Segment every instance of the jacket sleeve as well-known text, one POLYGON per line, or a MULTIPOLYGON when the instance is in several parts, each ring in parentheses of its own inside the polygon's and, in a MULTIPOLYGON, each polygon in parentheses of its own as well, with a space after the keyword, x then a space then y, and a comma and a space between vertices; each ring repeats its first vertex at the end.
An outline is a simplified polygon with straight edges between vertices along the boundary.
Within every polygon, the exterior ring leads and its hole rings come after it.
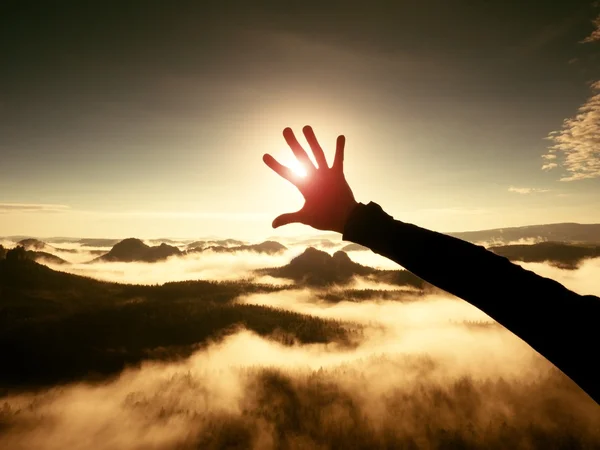
POLYGON ((600 404, 600 367, 599 354, 600 298, 593 296, 583 296, 572 292, 556 281, 535 274, 484 248, 456 238, 395 220, 383 211, 379 205, 371 202, 367 205, 359 204, 352 212, 345 226, 343 239, 360 244, 394 261, 431 284, 467 301, 487 314, 522 339, 567 375, 600 404))

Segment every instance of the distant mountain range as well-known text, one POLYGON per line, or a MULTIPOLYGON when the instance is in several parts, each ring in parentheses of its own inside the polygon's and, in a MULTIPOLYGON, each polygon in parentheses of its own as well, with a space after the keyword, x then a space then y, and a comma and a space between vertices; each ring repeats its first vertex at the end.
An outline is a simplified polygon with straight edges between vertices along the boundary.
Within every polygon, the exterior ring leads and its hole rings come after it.
POLYGON ((600 245, 570 244, 555 242, 542 242, 531 245, 514 245, 491 247, 488 249, 513 261, 532 262, 546 262, 550 264, 563 269, 572 270, 577 269, 585 259, 596 258, 600 258, 600 245))
MULTIPOLYGON (((129 238, 118 243, 107 253, 92 261, 93 262, 146 262, 150 263, 164 260, 174 256, 182 256, 210 251, 220 253, 233 253, 243 251, 248 251, 258 253, 273 254, 280 253, 288 249, 278 242, 268 241, 259 244, 226 246, 222 245, 202 246, 199 245, 183 252, 177 247, 163 243, 157 246, 149 246, 139 239, 129 238)), ((240 241, 231 240, 219 242, 231 245, 240 241)))
POLYGON ((245 242, 233 239, 223 239, 221 240, 195 241, 187 245, 187 250, 199 249, 197 248, 203 249, 209 247, 224 247, 237 246, 241 246, 245 244, 245 242))
MULTIPOLYGON (((305 239, 295 242, 296 245, 303 245, 308 247, 311 246, 317 246, 321 248, 331 248, 335 247, 340 243, 321 237, 317 237, 315 238, 305 239)), ((334 238, 334 240, 338 241, 340 236, 337 236, 338 240, 334 238)))
MULTIPOLYGON (((558 223, 553 224, 547 224, 502 228, 462 232, 447 232, 447 234, 472 242, 502 245, 521 240, 529 240, 563 242, 580 243, 600 243, 600 224, 558 223)), ((185 249, 191 249, 200 247, 219 246, 228 247, 246 245, 244 241, 233 239, 213 239, 197 241, 164 238, 149 240, 153 243, 164 243, 172 245, 186 243, 185 249)), ((44 238, 45 242, 58 244, 63 243, 74 243, 89 247, 111 247, 119 243, 120 239, 55 237, 57 238, 44 238)), ((300 240, 294 243, 299 245, 316 246, 323 248, 329 248, 338 245, 340 236, 333 234, 327 234, 322 236, 300 240)), ((23 240, 37 239, 30 236, 10 236, 2 238, 16 243, 23 240)), ((270 238, 269 241, 278 241, 278 238, 270 238)))
POLYGON ((600 224, 556 223, 558 224, 550 224, 505 228, 465 232, 453 232, 448 234, 467 241, 481 243, 496 243, 500 245, 521 240, 553 241, 558 242, 581 243, 600 243, 600 224))
MULTIPOLYGON (((513 261, 534 262, 546 262, 564 269, 576 269, 584 259, 600 257, 600 224, 561 223, 466 232, 448 233, 458 238, 480 244, 484 244, 492 251, 513 261), (522 241, 529 242, 539 241, 531 245, 521 245, 522 241), (505 245, 510 242, 514 242, 520 245, 505 245)), ((88 253, 101 255, 90 262, 157 262, 173 257, 209 252, 220 253, 253 252, 272 255, 286 251, 287 247, 276 241, 271 240, 256 244, 249 244, 233 239, 195 241, 185 244, 173 240, 169 240, 174 246, 156 239, 149 242, 162 242, 157 246, 148 245, 139 239, 131 238, 119 241, 112 239, 80 239, 68 241, 69 238, 61 238, 63 242, 77 243, 82 247, 113 247, 107 252, 89 249, 88 253)), ((313 247, 305 258, 312 258, 311 265, 319 268, 312 271, 324 271, 322 278, 328 282, 348 278, 344 273, 360 274, 365 272, 366 267, 361 268, 347 264, 346 257, 336 253, 332 257, 323 252, 317 256, 313 247), (332 263, 338 264, 343 271, 331 276, 327 272, 332 263)), ((27 258, 52 264, 67 264, 65 253, 77 253, 79 250, 56 247, 36 238, 26 238, 16 241, 14 237, 9 239, 26 250, 27 258)), ((301 240, 304 243, 326 248, 338 245, 327 239, 319 238, 301 240)), ((351 242, 341 248, 342 252, 367 251, 366 247, 351 242)), ((292 266, 286 269, 280 268, 279 274, 295 272, 302 260, 291 262, 292 266)), ((319 284, 317 275, 308 273, 308 278, 319 284)), ((291 279, 302 279, 303 275, 299 278, 294 274, 291 279)), ((300 245, 297 241, 294 245, 300 245)))
POLYGON ((220 245, 213 245, 202 247, 197 247, 189 249, 187 252, 192 253, 211 251, 219 253, 233 253, 243 251, 248 251, 257 253, 274 254, 284 252, 288 248, 278 242, 272 241, 266 241, 259 244, 226 246, 220 245))
MULTIPOLYGON (((110 247, 121 241, 121 239, 99 238, 82 238, 60 237, 47 237, 42 240, 47 243, 58 244, 78 244, 84 247, 110 247)), ((29 236, 12 236, 8 237, 3 238, 15 242, 33 239, 38 240, 40 239, 29 236)))

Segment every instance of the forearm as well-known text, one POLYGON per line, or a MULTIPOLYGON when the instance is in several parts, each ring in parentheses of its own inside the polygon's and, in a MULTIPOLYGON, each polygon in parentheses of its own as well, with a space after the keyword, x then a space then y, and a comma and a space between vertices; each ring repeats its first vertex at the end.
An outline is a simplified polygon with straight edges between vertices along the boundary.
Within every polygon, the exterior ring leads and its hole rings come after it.
POLYGON ((359 204, 350 216, 344 230, 344 239, 369 247, 374 251, 393 260, 426 281, 473 304, 527 342, 583 387, 597 402, 600 396, 597 380, 600 374, 589 359, 589 353, 593 353, 592 347, 598 340, 594 322, 599 319, 600 301, 594 297, 582 297, 570 291, 555 281, 545 278, 526 270, 483 248, 458 239, 395 220, 384 212, 377 204, 364 205, 359 204))

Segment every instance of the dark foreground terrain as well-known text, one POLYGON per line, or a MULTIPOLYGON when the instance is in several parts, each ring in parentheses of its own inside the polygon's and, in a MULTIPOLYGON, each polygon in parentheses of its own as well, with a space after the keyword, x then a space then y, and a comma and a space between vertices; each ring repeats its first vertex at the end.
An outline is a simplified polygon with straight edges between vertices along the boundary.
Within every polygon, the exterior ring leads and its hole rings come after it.
POLYGON ((171 360, 186 357, 205 343, 219 338, 241 327, 283 342, 320 343, 335 342, 350 346, 350 337, 357 332, 355 326, 345 326, 337 322, 263 306, 234 304, 233 300, 243 294, 278 291, 285 288, 242 282, 217 282, 197 281, 170 283, 159 286, 127 285, 97 281, 92 279, 55 271, 29 260, 10 261, 0 259, 0 342, 4 363, 0 375, 0 383, 5 387, 47 386, 52 384, 85 379, 96 379, 117 374, 126 367, 148 359, 171 360))

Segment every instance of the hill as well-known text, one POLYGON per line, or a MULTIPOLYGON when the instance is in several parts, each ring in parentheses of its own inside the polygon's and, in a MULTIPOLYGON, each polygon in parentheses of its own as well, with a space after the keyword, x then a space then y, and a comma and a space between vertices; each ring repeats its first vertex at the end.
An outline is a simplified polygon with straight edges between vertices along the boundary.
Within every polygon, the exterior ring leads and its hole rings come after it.
POLYGON ((176 247, 171 246, 164 243, 158 246, 149 246, 140 240, 133 238, 129 238, 118 243, 107 253, 92 261, 95 262, 155 262, 164 260, 172 256, 178 256, 183 253, 176 247))
POLYGON ((356 275, 360 275, 365 276, 373 274, 377 270, 352 262, 346 253, 342 252, 337 252, 332 256, 326 252, 309 247, 300 255, 294 258, 286 265, 278 268, 268 269, 262 269, 261 272, 274 277, 285 278, 293 280, 297 283, 302 284, 321 286, 332 284, 340 284, 349 282, 356 275))
POLYGON ((10 258, 24 259, 41 262, 49 264, 60 265, 69 263, 63 259, 50 253, 41 251, 27 250, 22 246, 19 246, 13 249, 9 250, 0 245, 0 260, 8 256, 10 258))
POLYGON ((57 252, 68 253, 77 253, 77 250, 73 249, 58 248, 38 239, 34 238, 28 238, 19 241, 16 245, 22 247, 29 251, 39 252, 43 252, 45 254, 40 256, 49 256, 53 257, 53 253, 57 252))
POLYGON ((141 286, 102 282, 88 278, 55 271, 22 257, 24 250, 10 251, 0 262, 0 346, 3 350, 0 377, 0 392, 5 388, 40 386, 77 380, 103 379, 148 359, 172 360, 188 356, 200 346, 234 331, 240 325, 263 336, 269 336, 287 345, 297 341, 307 343, 337 342, 349 346, 355 328, 343 326, 336 322, 262 306, 234 304, 234 300, 241 295, 262 292, 274 292, 285 288, 241 282, 214 282, 202 281, 170 283, 160 286, 141 286))
POLYGON ((29 259, 34 261, 48 264, 59 265, 69 264, 69 262, 53 254, 45 252, 39 251, 34 251, 28 250, 30 251, 26 251, 26 254, 29 259))
POLYGON ((21 246, 27 250, 41 251, 50 249, 52 247, 40 240, 33 238, 30 238, 21 240, 16 245, 21 246))
POLYGON ((257 270, 257 273, 274 277, 290 279, 299 284, 311 286, 324 286, 345 284, 351 281, 353 277, 358 276, 368 277, 374 281, 403 286, 412 286, 420 288, 424 288, 424 282, 410 272, 403 270, 379 270, 353 262, 345 252, 339 251, 331 255, 323 251, 310 247, 300 255, 292 259, 289 264, 281 267, 257 270))

